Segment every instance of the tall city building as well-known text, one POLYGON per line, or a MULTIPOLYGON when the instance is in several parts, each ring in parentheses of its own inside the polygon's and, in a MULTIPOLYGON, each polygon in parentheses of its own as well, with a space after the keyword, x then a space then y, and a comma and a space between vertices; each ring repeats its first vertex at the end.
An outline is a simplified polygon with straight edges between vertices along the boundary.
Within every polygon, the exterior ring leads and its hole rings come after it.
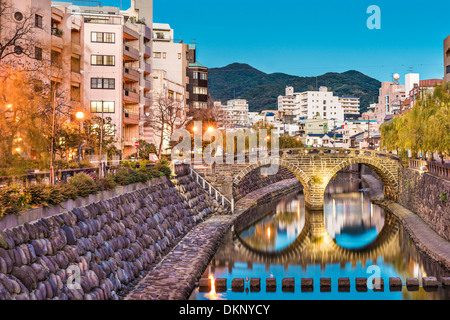
POLYGON ((378 103, 377 104, 374 111, 377 123, 382 124, 384 123, 387 116, 391 116, 395 114, 401 110, 401 107, 406 98, 406 93, 404 85, 400 85, 397 81, 393 82, 382 82, 382 85, 379 91, 378 103))
POLYGON ((219 116, 219 125, 225 129, 230 128, 243 128, 250 127, 249 110, 249 106, 247 100, 241 99, 236 99, 232 100, 228 100, 226 105, 220 105, 221 111, 222 111, 219 116))
POLYGON ((359 117, 360 113, 360 99, 356 97, 350 96, 342 96, 344 97, 339 97, 339 102, 341 103, 344 113, 344 117, 347 118, 355 118, 359 117))
POLYGON ((208 107, 210 102, 209 87, 209 69, 197 60, 197 48, 195 44, 191 44, 189 47, 188 59, 189 63, 188 74, 189 79, 189 83, 187 87, 188 95, 188 101, 187 101, 190 111, 191 112, 197 109, 202 109, 208 107))
MULTIPOLYGON (((298 120, 303 119, 312 119, 315 117, 319 117, 323 119, 329 120, 330 128, 343 123, 344 119, 344 109, 339 97, 334 96, 333 92, 328 91, 327 87, 321 86, 318 91, 308 91, 300 93, 294 93, 292 87, 288 87, 286 90, 287 95, 278 97, 278 111, 291 112, 298 120)), ((359 103, 357 98, 350 97, 344 102, 347 104, 348 110, 354 110, 353 102, 357 102, 359 111, 359 103)))
POLYGON ((444 41, 444 80, 448 82, 450 82, 450 34, 444 41))
POLYGON ((50 0, 33 1, 29 0, 17 1, 1 1, 7 8, 0 16, 0 41, 4 43, 14 39, 14 45, 8 46, 2 54, 3 58, 0 63, 24 70, 32 70, 32 78, 44 85, 51 86, 58 105, 66 106, 68 110, 81 108, 83 92, 82 77, 83 45, 82 40, 83 20, 78 17, 73 17, 67 8, 52 5, 50 0))

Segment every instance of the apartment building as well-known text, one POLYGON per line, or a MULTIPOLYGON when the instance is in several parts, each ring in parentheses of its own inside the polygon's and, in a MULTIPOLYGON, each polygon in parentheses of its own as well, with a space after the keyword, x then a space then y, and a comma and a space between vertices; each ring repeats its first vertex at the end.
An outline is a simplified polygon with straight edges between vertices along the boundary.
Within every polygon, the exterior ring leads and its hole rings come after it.
POLYGON ((155 70, 166 70, 166 76, 168 80, 186 87, 189 82, 187 71, 189 64, 187 58, 189 47, 188 45, 179 40, 174 40, 174 31, 169 24, 159 23, 153 23, 153 44, 152 67, 155 70))
MULTIPOLYGON (((32 37, 24 42, 24 48, 15 48, 16 53, 8 57, 7 63, 14 63, 14 58, 24 64, 40 65, 41 69, 35 74, 40 74, 43 81, 49 81, 58 93, 57 102, 66 104, 72 112, 83 111, 88 115, 110 118, 115 131, 116 147, 119 151, 118 156, 124 157, 135 152, 134 141, 145 138, 144 134, 146 123, 144 114, 146 109, 151 108, 149 96, 151 89, 151 66, 152 40, 151 23, 148 27, 145 21, 152 21, 152 1, 132 0, 130 9, 123 11, 116 7, 84 6, 74 6, 68 2, 52 2, 48 0, 31 1, 14 1, 12 16, 14 23, 20 23, 30 9, 34 11, 32 37), (33 48, 29 48, 29 43, 33 43, 33 48)), ((8 30, 1 28, 2 38, 7 37, 8 30)))
MULTIPOLYGON (((327 87, 321 86, 318 91, 308 91, 300 93, 294 93, 292 87, 286 87, 286 96, 280 96, 278 99, 278 111, 290 112, 298 120, 312 119, 318 116, 329 121, 329 127, 333 127, 342 123, 345 118, 344 113, 344 109, 341 102, 341 98, 334 96, 333 92, 328 91, 327 87)), ((355 101, 359 103, 357 98, 350 97, 344 101, 346 101, 349 112, 354 112, 355 108, 353 104, 355 101)))
POLYGON ((374 111, 376 121, 380 124, 384 124, 386 117, 391 116, 395 114, 401 110, 401 107, 406 98, 405 86, 400 84, 396 81, 392 82, 382 82, 382 85, 379 91, 378 103, 377 104, 374 111))
POLYGON ((360 99, 356 97, 350 96, 342 96, 344 97, 339 97, 339 102, 340 102, 343 109, 344 114, 344 118, 350 118, 359 117, 360 113, 360 99))
POLYGON ((187 87, 188 94, 188 98, 187 103, 191 111, 198 109, 203 109, 208 107, 210 103, 209 86, 209 69, 197 60, 197 48, 195 44, 189 45, 188 58, 189 64, 188 71, 189 83, 187 87))
MULTIPOLYGON (((135 8, 144 0, 134 0, 129 10, 123 11, 115 7, 78 7, 71 12, 72 17, 80 19, 83 23, 81 34, 84 55, 81 64, 83 74, 82 79, 82 85, 85 89, 82 95, 83 104, 88 112, 93 116, 110 118, 114 130, 105 130, 105 135, 114 132, 116 142, 115 146, 119 151, 118 156, 124 158, 135 152, 135 142, 141 139, 147 140, 150 138, 145 136, 145 128, 148 124, 145 117, 145 110, 151 108, 149 96, 151 89, 151 41, 152 35, 151 28, 142 21, 152 21, 152 15, 151 7, 139 11, 135 8)), ((65 6, 67 11, 73 9, 70 3, 57 3, 53 5, 61 7, 65 6)))
POLYGON ((233 100, 229 100, 226 105, 220 105, 221 111, 222 111, 220 117, 219 121, 219 125, 225 129, 230 128, 246 128, 251 126, 249 116, 249 106, 247 100, 241 99, 235 99, 233 100))
POLYGON ((444 81, 450 82, 450 34, 444 41, 444 81))
POLYGON ((26 70, 33 70, 33 78, 51 87, 57 100, 57 104, 75 112, 81 108, 83 92, 82 79, 82 60, 83 54, 82 33, 83 23, 81 19, 72 17, 68 8, 52 6, 49 0, 32 1, 6 1, 9 8, 1 18, 0 39, 8 40, 12 38, 18 27, 30 24, 29 34, 27 34, 12 48, 13 54, 7 56, 2 62, 26 70))

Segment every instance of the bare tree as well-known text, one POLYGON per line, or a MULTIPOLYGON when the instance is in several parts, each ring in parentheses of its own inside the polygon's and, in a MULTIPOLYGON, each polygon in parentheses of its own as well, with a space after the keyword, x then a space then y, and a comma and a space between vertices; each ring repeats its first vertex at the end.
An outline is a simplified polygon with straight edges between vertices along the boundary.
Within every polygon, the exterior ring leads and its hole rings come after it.
POLYGON ((163 95, 159 95, 154 101, 154 105, 152 117, 151 126, 156 130, 158 138, 160 139, 159 146, 159 157, 161 157, 163 144, 165 139, 170 139, 172 136, 174 131, 184 126, 187 120, 186 115, 186 111, 182 102, 174 98, 170 98, 163 95))
POLYGON ((34 57, 36 41, 33 35, 33 29, 37 23, 36 18, 36 10, 30 8, 23 12, 17 10, 13 5, 13 1, 5 0, 0 0, 0 63, 7 57, 14 54, 24 55, 30 57, 34 57))

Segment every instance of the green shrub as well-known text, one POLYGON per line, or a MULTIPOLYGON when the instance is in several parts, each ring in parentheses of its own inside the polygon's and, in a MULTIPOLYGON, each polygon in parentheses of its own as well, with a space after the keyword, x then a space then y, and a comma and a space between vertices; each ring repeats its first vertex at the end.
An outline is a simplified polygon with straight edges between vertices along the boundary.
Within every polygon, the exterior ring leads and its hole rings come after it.
POLYGON ((112 175, 108 175, 107 177, 100 179, 97 181, 98 189, 102 191, 114 189, 117 185, 117 184, 115 181, 113 176, 112 175))
POLYGON ((35 184, 37 185, 34 185, 24 189, 24 193, 27 199, 28 204, 32 206, 44 206, 44 207, 48 206, 48 201, 50 196, 50 192, 48 192, 47 187, 43 185, 39 184, 35 184))
POLYGON ((70 178, 70 179, 68 183, 76 187, 78 191, 78 195, 82 197, 85 197, 98 191, 97 185, 92 177, 84 173, 79 173, 70 178))
POLYGON ((62 201, 66 201, 70 199, 75 200, 78 196, 78 190, 76 186, 72 184, 68 183, 66 183, 64 184, 59 186, 60 192, 64 200, 62 201))
POLYGON ((29 208, 26 197, 21 191, 18 187, 13 186, 9 187, 0 188, 0 217, 4 217, 4 216, 12 214, 16 214, 20 211, 29 208))
POLYGON ((165 160, 162 160, 156 164, 155 169, 161 172, 162 172, 163 175, 167 177, 171 177, 170 176, 172 172, 171 170, 169 161, 165 160))

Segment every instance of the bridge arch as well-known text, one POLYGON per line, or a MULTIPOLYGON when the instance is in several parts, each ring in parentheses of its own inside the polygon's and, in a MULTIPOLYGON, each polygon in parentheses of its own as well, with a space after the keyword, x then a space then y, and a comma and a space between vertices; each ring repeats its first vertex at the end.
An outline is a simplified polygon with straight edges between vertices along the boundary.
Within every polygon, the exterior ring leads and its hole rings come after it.
POLYGON ((280 152, 280 157, 263 159, 253 164, 241 165, 234 166, 237 170, 233 180, 232 186, 233 192, 237 188, 239 184, 245 177, 249 173, 257 168, 269 165, 279 165, 293 172, 302 185, 305 198, 306 206, 312 210, 322 210, 324 203, 324 194, 327 186, 334 175, 342 169, 352 164, 364 164, 376 172, 384 184, 384 194, 386 198, 396 200, 397 196, 398 180, 398 169, 400 165, 398 159, 394 159, 392 155, 374 151, 366 150, 344 149, 308 148, 306 149, 285 149, 280 152))
POLYGON ((366 165, 376 173, 383 183, 384 187, 384 194, 386 198, 391 199, 396 199, 398 183, 398 176, 394 175, 392 171, 390 170, 379 161, 373 158, 368 158, 359 157, 355 158, 349 158, 345 159, 330 169, 328 173, 324 177, 323 182, 324 188, 324 192, 331 180, 338 172, 347 167, 353 164, 362 164, 366 165))
POLYGON ((303 191, 305 198, 305 202, 309 203, 309 196, 310 194, 309 190, 310 178, 298 165, 294 165, 288 161, 274 158, 276 159, 267 159, 261 160, 254 164, 251 164, 244 168, 234 177, 233 184, 233 190, 237 189, 238 186, 244 179, 248 174, 257 169, 270 165, 278 165, 285 168, 294 174, 303 187, 303 191))

